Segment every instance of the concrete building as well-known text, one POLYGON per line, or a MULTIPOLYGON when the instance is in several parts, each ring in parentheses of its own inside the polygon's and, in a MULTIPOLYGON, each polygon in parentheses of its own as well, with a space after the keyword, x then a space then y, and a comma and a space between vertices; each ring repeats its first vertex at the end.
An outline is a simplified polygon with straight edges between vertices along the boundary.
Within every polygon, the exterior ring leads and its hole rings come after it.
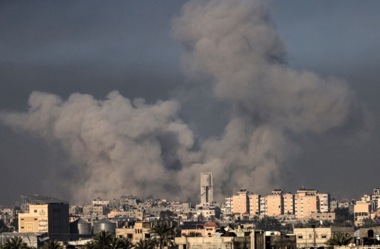
POLYGON ((212 173, 210 172, 202 172, 200 175, 200 194, 201 204, 213 203, 213 180, 212 173))
POLYGON ((232 212, 235 216, 239 216, 241 217, 247 215, 249 215, 249 208, 248 191, 244 189, 237 192, 237 194, 233 195, 232 200, 232 212))
POLYGON ((135 221, 133 222, 128 222, 125 227, 121 228, 116 228, 116 237, 122 237, 130 239, 134 244, 135 244, 141 240, 148 239, 152 238, 151 237, 152 222, 139 221, 135 221))
POLYGON ((282 190, 278 189, 274 190, 273 190, 271 194, 267 195, 266 200, 266 211, 265 215, 270 216, 275 216, 273 217, 279 216, 283 214, 283 201, 282 190))
POLYGON ((261 196, 257 194, 253 194, 249 193, 248 195, 249 203, 249 211, 250 217, 252 217, 260 215, 260 198, 261 196))
POLYGON ((312 213, 318 213, 317 190, 311 189, 299 189, 295 195, 295 214, 297 219, 304 219, 311 216, 312 213))
POLYGON ((18 214, 19 233, 46 233, 49 235, 50 239, 64 241, 68 239, 69 233, 69 204, 61 200, 54 198, 35 195, 36 196, 21 196, 21 204, 22 212, 18 214))
POLYGON ((312 213, 309 219, 313 219, 319 221, 323 221, 321 222, 325 221, 334 222, 335 218, 335 213, 312 213))
POLYGON ((243 236, 229 237, 230 236, 222 237, 175 237, 175 243, 179 249, 246 249, 273 249, 296 248, 296 240, 294 235, 267 235, 262 231, 255 230, 251 230, 241 234, 243 236))
POLYGON ((326 213, 330 212, 330 194, 326 193, 317 193, 318 205, 318 212, 321 213, 326 213))
POLYGON ((330 239, 332 233, 331 228, 293 228, 293 233, 296 237, 297 248, 313 248, 326 247, 328 239, 330 239))
POLYGON ((266 215, 267 211, 267 205, 266 196, 261 196, 260 199, 260 215, 266 215))
POLYGON ((370 218, 371 213, 370 210, 370 202, 368 202, 368 200, 357 201, 355 205, 354 206, 354 224, 355 226, 359 226, 363 225, 363 220, 366 219, 370 218))
POLYGON ((283 194, 283 214, 289 215, 294 214, 294 195, 290 193, 285 193, 287 194, 283 194))

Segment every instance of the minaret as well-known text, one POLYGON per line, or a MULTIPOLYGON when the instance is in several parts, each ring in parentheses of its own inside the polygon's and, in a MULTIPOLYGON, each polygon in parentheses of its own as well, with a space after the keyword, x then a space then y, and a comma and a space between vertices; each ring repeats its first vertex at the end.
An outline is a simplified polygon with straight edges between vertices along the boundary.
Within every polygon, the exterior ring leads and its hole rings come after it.
POLYGON ((210 172, 202 172, 200 175, 200 194, 201 204, 213 203, 213 182, 212 173, 210 172))

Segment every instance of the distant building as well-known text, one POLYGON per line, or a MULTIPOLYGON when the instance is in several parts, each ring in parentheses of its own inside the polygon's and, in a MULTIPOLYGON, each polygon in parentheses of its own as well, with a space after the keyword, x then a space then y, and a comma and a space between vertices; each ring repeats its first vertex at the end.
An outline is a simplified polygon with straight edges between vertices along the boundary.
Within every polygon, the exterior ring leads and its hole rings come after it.
POLYGON ((249 205, 249 211, 250 217, 252 217, 260 215, 260 200, 261 196, 257 194, 248 193, 249 205))
POLYGON ((233 194, 232 201, 232 212, 234 216, 241 217, 248 215, 249 215, 249 208, 248 191, 244 189, 242 189, 234 195, 233 194))
POLYGON ((151 237, 151 231, 153 226, 152 222, 144 221, 135 221, 131 222, 127 222, 125 226, 122 228, 116 228, 116 237, 121 237, 129 239, 135 244, 141 240, 150 239, 151 237))
POLYGON ((318 190, 312 189, 299 189, 295 195, 295 214, 297 219, 303 219, 311 216, 312 213, 316 213, 318 212, 317 191, 318 190))
POLYGON ((283 214, 283 200, 282 191, 278 189, 277 190, 273 190, 271 194, 266 196, 266 214, 264 215, 271 216, 279 216, 283 214))
POLYGON ((355 226, 359 226, 363 225, 365 219, 371 218, 370 217, 370 213, 371 215, 370 208, 370 202, 366 201, 368 200, 363 200, 361 201, 357 201, 355 205, 354 206, 354 224, 355 226))
POLYGON ((200 194, 201 204, 213 203, 213 180, 212 173, 210 172, 204 172, 200 174, 200 194))
POLYGON ((331 228, 294 228, 293 232, 296 237, 297 247, 298 248, 308 248, 327 247, 326 242, 330 239, 332 232, 331 228))
POLYGON ((36 195, 32 196, 21 196, 21 206, 22 212, 18 214, 19 233, 47 233, 50 239, 64 241, 68 239, 69 233, 69 204, 66 202, 55 198, 36 195))
POLYGON ((285 215, 289 215, 294 214, 294 204, 295 206, 294 199, 294 194, 288 193, 284 194, 283 195, 283 203, 284 209, 283 207, 283 212, 285 215))

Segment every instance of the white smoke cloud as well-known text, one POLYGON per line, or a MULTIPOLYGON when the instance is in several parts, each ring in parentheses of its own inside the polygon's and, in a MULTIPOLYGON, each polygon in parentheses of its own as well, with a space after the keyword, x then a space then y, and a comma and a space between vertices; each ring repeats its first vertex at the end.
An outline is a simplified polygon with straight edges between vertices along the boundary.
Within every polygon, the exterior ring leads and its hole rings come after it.
POLYGON ((213 91, 210 96, 230 105, 229 120, 221 136, 206 139, 195 152, 193 131, 178 117, 179 101, 160 101, 150 106, 141 99, 132 101, 115 92, 110 93, 105 100, 96 100, 91 95, 73 94, 66 100, 51 94, 35 92, 30 96, 28 113, 2 113, 0 119, 13 128, 29 131, 47 139, 60 142, 74 163, 81 166, 79 173, 84 181, 71 184, 72 199, 83 200, 97 196, 117 197, 127 193, 143 196, 154 195, 180 194, 184 198, 193 198, 199 194, 199 173, 203 171, 213 171, 215 196, 220 197, 244 188, 260 193, 281 186, 281 166, 294 156, 299 148, 289 135, 298 136, 309 133, 320 134, 349 126, 350 120, 357 119, 363 111, 345 82, 334 78, 323 78, 312 72, 293 70, 283 63, 284 47, 275 30, 270 18, 270 6, 267 1, 239 0, 192 0, 186 3, 180 16, 173 21, 174 35, 185 47, 183 68, 189 76, 212 86, 213 91))

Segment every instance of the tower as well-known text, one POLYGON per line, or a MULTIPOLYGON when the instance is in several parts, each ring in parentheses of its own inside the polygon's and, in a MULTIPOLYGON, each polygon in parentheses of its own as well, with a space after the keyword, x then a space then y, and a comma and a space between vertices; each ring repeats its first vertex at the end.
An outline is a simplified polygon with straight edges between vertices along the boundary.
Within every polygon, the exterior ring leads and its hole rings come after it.
POLYGON ((213 182, 212 173, 210 172, 202 172, 200 175, 200 194, 201 204, 213 203, 213 182))

